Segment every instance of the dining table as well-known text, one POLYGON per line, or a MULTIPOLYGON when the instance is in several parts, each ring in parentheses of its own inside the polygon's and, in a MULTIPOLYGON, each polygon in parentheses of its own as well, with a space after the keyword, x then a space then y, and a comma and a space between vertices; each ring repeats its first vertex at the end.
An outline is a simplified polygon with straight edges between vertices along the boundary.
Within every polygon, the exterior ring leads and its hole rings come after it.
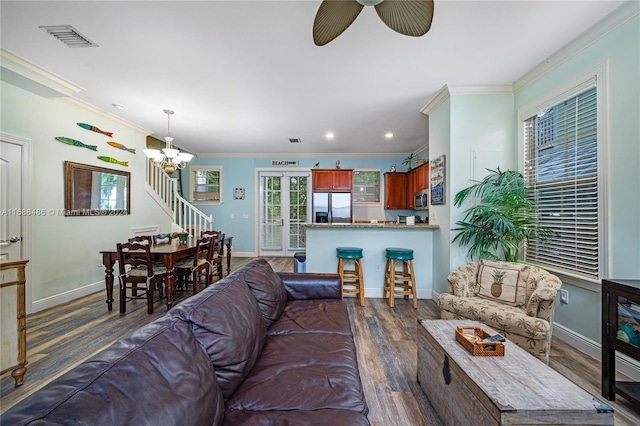
MULTIPOLYGON (((175 270, 175 266, 178 260, 194 255, 196 248, 196 239, 190 237, 186 243, 180 243, 178 239, 174 239, 170 242, 152 244, 150 250, 152 259, 163 263, 167 270, 167 277, 165 281, 166 291, 166 300, 167 310, 171 309, 173 302, 173 290, 175 279, 174 274, 175 270)), ((113 248, 100 251, 105 269, 105 287, 106 291, 108 311, 113 310, 113 304, 114 266, 117 259, 117 249, 113 248)), ((227 276, 230 272, 231 254, 233 236, 225 236, 224 241, 224 245, 226 250, 227 276)))

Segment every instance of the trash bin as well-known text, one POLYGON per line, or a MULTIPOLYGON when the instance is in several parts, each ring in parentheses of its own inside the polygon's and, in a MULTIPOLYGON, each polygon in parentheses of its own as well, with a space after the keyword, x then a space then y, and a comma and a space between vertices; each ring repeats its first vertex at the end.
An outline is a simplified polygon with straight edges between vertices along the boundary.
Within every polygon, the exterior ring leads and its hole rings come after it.
POLYGON ((294 272, 298 273, 305 272, 306 272, 306 252, 298 252, 294 254, 294 272))

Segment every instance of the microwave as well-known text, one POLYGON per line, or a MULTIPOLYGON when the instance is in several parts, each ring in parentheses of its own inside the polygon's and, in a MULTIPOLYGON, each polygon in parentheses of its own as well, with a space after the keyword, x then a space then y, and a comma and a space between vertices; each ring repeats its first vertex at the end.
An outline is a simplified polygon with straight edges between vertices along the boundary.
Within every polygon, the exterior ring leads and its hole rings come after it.
POLYGON ((429 210, 429 193, 428 189, 424 189, 415 193, 414 198, 414 204, 413 206, 415 210, 429 210))

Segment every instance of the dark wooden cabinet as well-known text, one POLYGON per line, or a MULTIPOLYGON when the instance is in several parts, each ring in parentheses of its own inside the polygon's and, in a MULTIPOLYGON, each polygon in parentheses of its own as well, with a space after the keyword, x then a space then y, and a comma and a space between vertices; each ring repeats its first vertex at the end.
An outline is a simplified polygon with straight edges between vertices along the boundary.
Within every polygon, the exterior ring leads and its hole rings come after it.
POLYGON ((389 172, 384 174, 385 180, 385 209, 408 209, 408 173, 402 172, 389 172))
POLYGON ((312 182, 314 192, 351 192, 352 188, 353 174, 353 169, 312 169, 312 182))
POLYGON ((429 161, 413 169, 414 175, 414 193, 420 191, 424 189, 428 189, 429 179, 428 180, 429 174, 429 161))
POLYGON ((616 381, 615 377, 616 351, 624 354, 636 360, 640 360, 640 280, 604 279, 602 283, 602 395, 609 400, 615 400, 615 394, 619 394, 634 404, 640 404, 640 382, 624 381, 616 381))

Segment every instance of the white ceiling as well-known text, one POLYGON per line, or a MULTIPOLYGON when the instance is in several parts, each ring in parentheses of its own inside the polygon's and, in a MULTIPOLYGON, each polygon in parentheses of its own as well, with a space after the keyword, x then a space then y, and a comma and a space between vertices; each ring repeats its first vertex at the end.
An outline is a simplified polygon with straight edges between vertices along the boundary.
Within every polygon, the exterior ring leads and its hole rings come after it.
POLYGON ((624 2, 620 1, 483 1, 436 0, 432 27, 426 35, 415 39, 397 34, 382 23, 372 7, 366 7, 347 31, 323 48, 313 45, 311 26, 321 1, 1 1, 1 46, 86 89, 74 96, 154 132, 159 139, 166 135, 166 108, 176 110, 170 125, 177 146, 200 154, 261 153, 284 154, 407 154, 427 144, 429 119, 419 111, 445 85, 492 85, 512 83, 624 2), (40 29, 39 25, 71 25, 100 47, 70 48, 40 29), (288 138, 302 138, 302 144, 290 144, 288 138), (336 133, 333 142, 323 136, 329 131, 336 133), (111 104, 120 103, 126 108, 117 112, 111 104), (385 132, 394 132, 393 140, 385 139, 385 132))

